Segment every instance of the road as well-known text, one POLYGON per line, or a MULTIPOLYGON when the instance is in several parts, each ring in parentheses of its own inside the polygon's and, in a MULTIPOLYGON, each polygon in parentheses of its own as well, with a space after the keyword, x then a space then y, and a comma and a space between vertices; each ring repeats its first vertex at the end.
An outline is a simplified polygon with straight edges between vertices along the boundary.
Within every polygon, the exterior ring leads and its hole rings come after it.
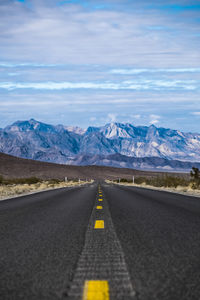
POLYGON ((0 202, 0 230, 1 238, 0 261, 0 299, 6 300, 31 299, 81 299, 85 300, 96 299, 129 299, 148 300, 152 299, 173 300, 200 299, 200 199, 172 193, 150 190, 139 188, 94 183, 86 186, 56 190, 34 194, 0 202))

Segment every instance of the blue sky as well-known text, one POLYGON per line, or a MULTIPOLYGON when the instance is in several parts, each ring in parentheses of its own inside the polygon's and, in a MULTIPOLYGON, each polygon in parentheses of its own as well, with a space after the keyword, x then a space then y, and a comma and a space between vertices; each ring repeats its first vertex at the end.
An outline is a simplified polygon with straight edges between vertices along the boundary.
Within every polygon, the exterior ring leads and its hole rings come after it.
POLYGON ((89 1, 79 0, 64 1, 59 0, 1 0, 0 6, 0 128, 15 121, 33 118, 53 124, 77 125, 85 128, 89 125, 102 125, 109 122, 129 122, 135 125, 147 125, 154 124, 159 127, 168 127, 186 131, 193 131, 200 132, 200 6, 197 1, 175 0, 176 1, 149 0, 134 1, 126 0, 89 1))

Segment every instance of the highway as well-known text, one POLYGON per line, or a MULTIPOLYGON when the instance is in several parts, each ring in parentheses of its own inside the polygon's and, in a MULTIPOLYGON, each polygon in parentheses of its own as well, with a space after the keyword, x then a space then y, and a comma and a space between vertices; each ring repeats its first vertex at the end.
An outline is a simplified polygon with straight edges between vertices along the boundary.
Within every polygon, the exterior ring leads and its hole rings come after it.
POLYGON ((70 299, 91 300, 127 300, 131 299, 144 300, 200 300, 200 198, 191 197, 173 193, 130 187, 94 182, 93 184, 72 188, 67 188, 38 193, 26 196, 0 201, 0 299, 7 300, 27 299, 32 300, 70 299))

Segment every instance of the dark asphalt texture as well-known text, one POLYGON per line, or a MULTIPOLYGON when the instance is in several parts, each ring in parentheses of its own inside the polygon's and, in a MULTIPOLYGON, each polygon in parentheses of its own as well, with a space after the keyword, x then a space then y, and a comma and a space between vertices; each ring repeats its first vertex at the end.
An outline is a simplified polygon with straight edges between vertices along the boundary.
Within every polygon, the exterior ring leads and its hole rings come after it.
POLYGON ((101 193, 102 197, 98 196, 89 222, 85 240, 85 244, 76 269, 70 291, 69 292, 69 300, 136 300, 135 297, 135 292, 132 286, 126 264, 121 245, 117 237, 112 221, 107 202, 102 191, 101 193), (87 297, 83 297, 85 290, 82 288, 85 286, 85 282, 90 281, 103 280, 109 283, 109 299, 107 297, 103 298, 99 295, 95 298, 87 297), (104 220, 104 229, 95 229, 94 226, 97 220, 104 220), (102 205, 102 209, 99 210, 95 208, 100 204, 102 205), (99 198, 104 200, 99 202, 99 198))
POLYGON ((122 246, 133 287, 136 291, 137 295, 137 299, 144 300, 156 299, 163 300, 200 300, 200 198, 190 197, 172 193, 129 187, 108 186, 104 185, 103 190, 106 198, 109 204, 111 214, 115 229, 122 246))
POLYGON ((97 189, 97 185, 91 185, 87 187, 69 188, 39 193, 10 200, 0 201, 0 241, 1 245, 0 256, 0 300, 18 300, 23 299, 36 300, 65 299, 75 271, 76 265, 84 244, 85 234, 96 196, 97 189))
MULTIPOLYGON (((1 246, 0 253, 0 299, 19 300, 23 299, 36 300, 66 299, 85 243, 85 236, 97 194, 97 183, 86 186, 57 190, 40 193, 0 202, 0 242, 1 246)), ((103 194, 108 204, 116 233, 121 245, 133 287, 136 292, 136 300, 200 300, 200 198, 188 197, 182 195, 139 188, 110 185, 102 183, 103 194)))

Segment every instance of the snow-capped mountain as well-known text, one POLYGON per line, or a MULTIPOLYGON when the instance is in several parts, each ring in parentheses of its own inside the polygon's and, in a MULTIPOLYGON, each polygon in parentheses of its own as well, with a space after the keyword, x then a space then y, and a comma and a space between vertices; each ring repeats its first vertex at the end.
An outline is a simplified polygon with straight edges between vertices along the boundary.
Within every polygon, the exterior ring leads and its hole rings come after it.
POLYGON ((106 138, 114 141, 118 139, 118 148, 116 152, 126 156, 139 157, 160 157, 170 159, 176 159, 186 161, 198 161, 200 158, 200 134, 194 133, 185 133, 175 130, 162 128, 158 128, 153 125, 149 126, 138 126, 136 127, 130 124, 112 123, 100 128, 100 130, 106 138))
MULTIPOLYGON (((31 119, 27 121, 18 121, 11 125, 0 130, 0 151, 5 153, 24 158, 29 158, 44 161, 63 163, 81 164, 80 157, 89 157, 88 162, 95 164, 98 160, 100 164, 105 164, 105 156, 107 165, 112 164, 108 156, 119 154, 131 158, 140 158, 149 157, 183 161, 196 162, 200 161, 200 134, 196 133, 185 133, 175 130, 162 128, 158 128, 153 125, 149 126, 134 126, 131 124, 111 123, 101 127, 90 127, 86 130, 77 127, 58 125, 54 126, 31 119), (104 163, 99 157, 104 156, 104 163)), ((133 165, 129 158, 129 163, 122 163, 121 166, 133 165)), ((119 161, 122 157, 118 161, 117 165, 120 165, 119 161)))
POLYGON ((66 157, 72 156, 76 155, 79 151, 79 144, 80 140, 78 135, 72 132, 68 132, 62 125, 55 126, 42 123, 32 119, 28 121, 18 121, 0 131, 0 150, 1 152, 24 158, 28 158, 45 161, 62 163, 66 163, 66 157))
POLYGON ((64 126, 64 128, 70 132, 73 132, 77 134, 83 135, 86 131, 86 129, 83 129, 77 126, 64 126))

